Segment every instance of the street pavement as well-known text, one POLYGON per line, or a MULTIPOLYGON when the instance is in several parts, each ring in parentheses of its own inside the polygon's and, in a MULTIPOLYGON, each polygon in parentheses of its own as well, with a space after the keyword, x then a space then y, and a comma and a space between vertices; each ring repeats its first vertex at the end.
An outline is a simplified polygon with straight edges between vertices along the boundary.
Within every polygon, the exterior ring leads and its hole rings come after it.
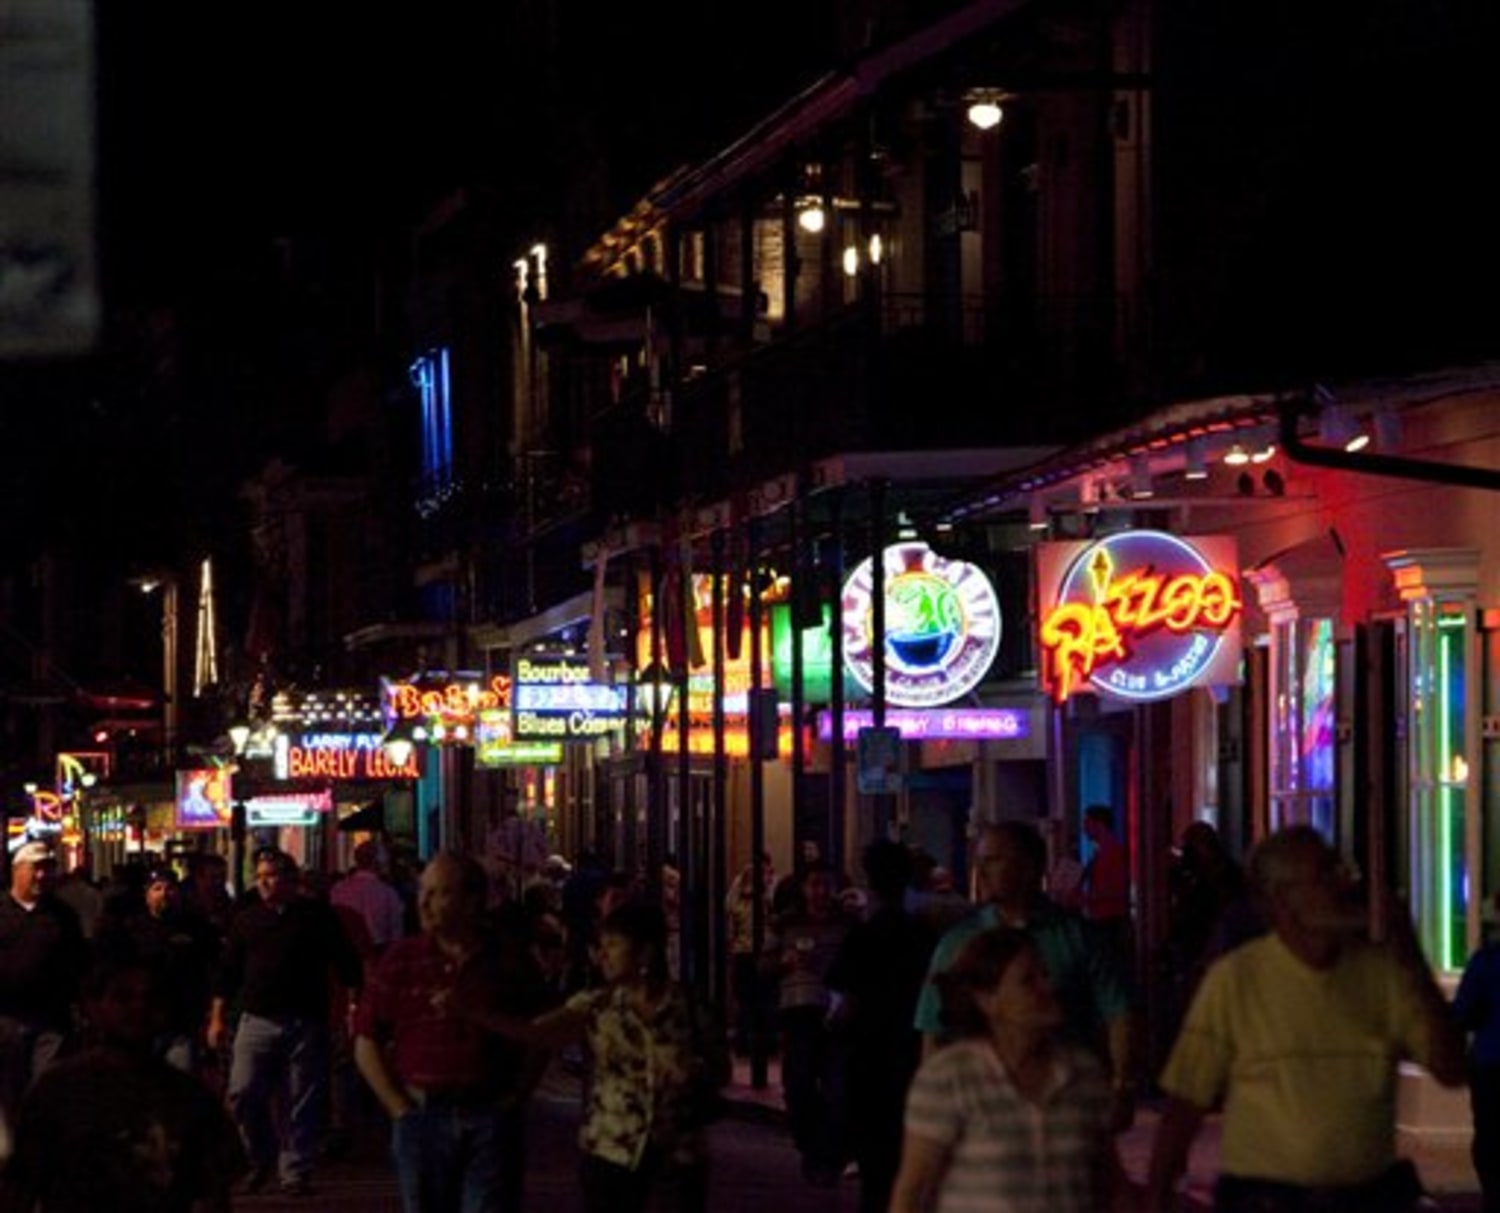
MULTIPOLYGON (((711 1172, 709 1208, 715 1213, 762 1213, 771 1206, 779 1213, 856 1213, 857 1182, 852 1176, 833 1188, 810 1187, 801 1177, 798 1157, 779 1117, 748 1100, 710 1130, 711 1172)), ((576 1177, 579 1081, 554 1064, 533 1098, 529 1126, 525 1213, 574 1213, 582 1208, 576 1177)), ((400 1207, 392 1170, 385 1151, 384 1126, 374 1122, 356 1134, 349 1156, 324 1162, 314 1177, 314 1194, 309 1198, 286 1198, 275 1191, 235 1197, 234 1210, 249 1213, 289 1213, 294 1210, 336 1213, 398 1213, 400 1207)))
MULTIPOLYGON (((799 1162, 786 1131, 777 1070, 773 1064, 766 1087, 756 1090, 742 1063, 729 1093, 731 1113, 710 1130, 711 1174, 710 1213, 761 1213, 772 1207, 779 1213, 856 1213, 858 1180, 850 1175, 832 1188, 810 1186, 801 1176, 799 1162)), ((577 1079, 554 1064, 533 1099, 529 1129, 525 1213, 574 1213, 582 1208, 576 1179, 579 1088, 577 1079)), ((274 1193, 237 1197, 233 1208, 251 1213, 277 1213, 313 1209, 335 1213, 385 1213, 400 1210, 393 1174, 385 1150, 385 1125, 373 1121, 357 1134, 349 1156, 325 1162, 316 1177, 313 1198, 289 1199, 274 1193)), ((1436 1213, 1477 1213, 1482 1208, 1466 1142, 1409 1138, 1402 1141, 1403 1152, 1414 1158, 1432 1197, 1427 1208, 1436 1213)), ((1196 1213, 1211 1208, 1211 1189, 1217 1173, 1218 1135, 1216 1118, 1209 1118, 1192 1151, 1182 1213, 1196 1213)), ((1143 1180, 1157 1121, 1156 1107, 1144 1105, 1133 1128, 1119 1138, 1123 1162, 1130 1175, 1143 1180)))

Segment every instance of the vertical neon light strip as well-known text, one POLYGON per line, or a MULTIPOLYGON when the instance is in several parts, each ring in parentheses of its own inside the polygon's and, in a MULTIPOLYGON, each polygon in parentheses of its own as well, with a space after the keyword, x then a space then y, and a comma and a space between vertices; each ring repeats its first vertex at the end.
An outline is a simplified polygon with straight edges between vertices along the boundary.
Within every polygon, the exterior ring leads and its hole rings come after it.
POLYGON ((450 355, 447 347, 440 347, 414 360, 410 369, 410 378, 420 392, 422 419, 422 464, 424 476, 432 490, 451 484, 453 469, 453 428, 452 424, 450 355))
POLYGON ((216 632, 216 609, 210 559, 206 558, 201 562, 199 594, 196 619, 197 631, 195 650, 194 697, 201 697, 206 687, 218 684, 216 632))
POLYGON ((441 479, 446 483, 451 481, 453 470, 453 447, 450 363, 448 347, 441 347, 438 352, 438 380, 436 396, 436 404, 438 415, 439 439, 438 454, 441 479))
POLYGON ((422 442, 422 468, 424 477, 430 478, 433 473, 433 434, 432 430, 434 410, 431 360, 425 355, 414 360, 409 371, 412 383, 418 389, 420 396, 422 442))
POLYGON ((1452 963, 1452 817, 1446 776, 1451 753, 1450 682, 1450 660, 1448 639, 1434 621, 1433 638, 1438 650, 1438 685, 1436 689, 1438 704, 1438 733, 1433 773, 1439 819, 1439 885, 1441 900, 1440 934, 1441 944, 1441 967, 1448 968, 1452 963))

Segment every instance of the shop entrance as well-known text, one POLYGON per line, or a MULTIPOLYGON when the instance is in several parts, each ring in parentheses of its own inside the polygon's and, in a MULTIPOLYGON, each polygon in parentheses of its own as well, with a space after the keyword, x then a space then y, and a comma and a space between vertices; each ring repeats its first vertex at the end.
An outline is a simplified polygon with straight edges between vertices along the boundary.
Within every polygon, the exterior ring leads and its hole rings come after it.
POLYGON ((973 794, 972 767, 964 766, 914 772, 908 776, 909 806, 907 841, 931 855, 939 866, 946 868, 953 876, 955 889, 967 889, 970 844, 968 834, 973 794))

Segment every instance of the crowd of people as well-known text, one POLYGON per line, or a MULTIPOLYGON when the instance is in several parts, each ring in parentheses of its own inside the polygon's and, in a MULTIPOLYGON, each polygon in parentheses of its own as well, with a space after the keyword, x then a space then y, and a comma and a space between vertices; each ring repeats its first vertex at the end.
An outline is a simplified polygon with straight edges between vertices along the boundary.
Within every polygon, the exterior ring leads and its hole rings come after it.
POLYGON ((389 1118, 391 1160, 409 1213, 522 1209, 528 1100, 554 1056, 582 1074, 579 1181, 589 1213, 704 1212, 710 1207, 707 1138, 737 1053, 778 1056, 789 1129, 807 1183, 828 1187, 857 1171, 861 1213, 1169 1210, 1204 1116, 1223 1115, 1217 1206, 1224 1213, 1411 1213, 1421 1195, 1420 1177, 1395 1154, 1395 1066, 1412 1059, 1445 1084, 1470 1083, 1475 1119, 1474 1160, 1492 1210, 1500 1155, 1500 943, 1477 952, 1451 1005, 1439 990, 1399 901, 1358 887, 1316 830, 1293 826, 1260 841, 1243 868, 1204 822, 1185 832, 1170 871, 1171 922, 1161 949, 1172 1043, 1164 1069, 1149 1074, 1142 1049, 1127 857, 1106 809, 1085 814, 1091 861, 1064 877, 1031 822, 983 825, 974 840, 972 900, 921 850, 882 838, 864 849, 853 881, 810 850, 779 880, 768 855, 741 870, 725 897, 731 1006, 716 1009, 678 975, 677 920, 692 894, 670 864, 656 883, 609 869, 593 856, 528 855, 510 868, 443 851, 401 881, 374 837, 353 848, 349 870, 331 882, 274 848, 254 854, 253 887, 234 900, 221 856, 198 853, 181 874, 163 863, 101 890, 32 841, 13 852, 0 924, 0 1210, 224 1210, 238 1191, 314 1195, 319 1160, 340 1150, 361 1118, 389 1118), (1116 1147, 1145 1086, 1162 1102, 1148 1175, 1129 1177, 1116 1147))

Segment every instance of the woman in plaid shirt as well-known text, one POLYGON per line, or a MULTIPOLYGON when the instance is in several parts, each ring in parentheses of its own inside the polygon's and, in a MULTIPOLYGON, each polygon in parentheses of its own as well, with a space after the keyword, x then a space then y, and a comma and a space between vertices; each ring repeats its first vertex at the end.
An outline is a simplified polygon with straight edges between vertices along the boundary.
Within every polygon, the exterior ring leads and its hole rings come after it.
POLYGON ((1058 1039, 1063 1013, 1035 947, 1024 932, 1002 926, 973 937, 947 972, 939 976, 945 1022, 960 1038, 931 1055, 918 1070, 908 1095, 902 1158, 891 1207, 893 1213, 1092 1213, 1128 1196, 1110 1125, 1111 1089, 1103 1065, 1089 1051, 1058 1039))
POLYGON ((604 985, 576 993, 560 1008, 530 1020, 487 1009, 478 991, 455 989, 450 1006, 486 1028, 528 1045, 555 1048, 582 1041, 593 1059, 579 1138, 584 1206, 588 1213, 643 1213, 654 1192, 661 1188, 672 1213, 702 1213, 706 1206, 705 1103, 729 1078, 729 1052, 722 1033, 686 986, 669 980, 666 963, 667 919, 659 906, 632 901, 613 911, 600 926, 600 964, 604 985))

